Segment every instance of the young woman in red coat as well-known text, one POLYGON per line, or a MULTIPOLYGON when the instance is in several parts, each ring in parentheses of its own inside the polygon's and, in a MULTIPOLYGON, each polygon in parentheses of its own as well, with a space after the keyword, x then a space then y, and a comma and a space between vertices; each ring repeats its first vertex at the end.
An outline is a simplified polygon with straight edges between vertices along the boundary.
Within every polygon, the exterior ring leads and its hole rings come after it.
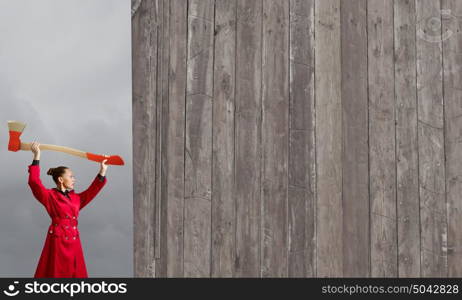
POLYGON ((72 172, 69 168, 62 166, 55 168, 49 168, 47 174, 52 176, 57 187, 49 189, 43 186, 40 177, 40 169, 39 165, 40 157, 40 152, 39 143, 33 142, 31 147, 34 157, 32 164, 28 166, 29 177, 28 182, 34 196, 45 208, 51 219, 43 249, 33 278, 88 278, 78 227, 78 218, 80 210, 86 206, 99 192, 103 188, 107 181, 105 174, 107 169, 106 160, 101 162, 100 171, 86 190, 79 193, 74 192, 75 179, 72 172))

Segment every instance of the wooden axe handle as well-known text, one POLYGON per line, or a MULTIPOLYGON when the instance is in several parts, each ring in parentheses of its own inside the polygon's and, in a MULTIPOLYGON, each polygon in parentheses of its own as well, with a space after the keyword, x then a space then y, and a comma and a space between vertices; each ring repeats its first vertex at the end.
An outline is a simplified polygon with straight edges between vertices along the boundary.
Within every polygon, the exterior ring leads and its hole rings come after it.
MULTIPOLYGON (((50 150, 55 151, 62 152, 79 157, 90 160, 98 162, 102 162, 104 159, 108 159, 106 164, 111 165, 125 165, 121 157, 116 155, 112 155, 106 158, 104 155, 99 155, 87 152, 82 151, 68 147, 48 144, 40 144, 39 149, 42 150, 50 150)), ((30 151, 32 143, 27 143, 21 142, 20 148, 21 150, 30 151)))

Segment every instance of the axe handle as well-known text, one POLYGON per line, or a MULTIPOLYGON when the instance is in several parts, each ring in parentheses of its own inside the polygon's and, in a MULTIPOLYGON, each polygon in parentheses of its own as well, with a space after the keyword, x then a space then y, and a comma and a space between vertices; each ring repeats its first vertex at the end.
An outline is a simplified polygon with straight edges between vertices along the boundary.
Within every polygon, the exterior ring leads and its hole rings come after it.
MULTIPOLYGON (((100 155, 82 151, 68 147, 48 144, 40 144, 39 149, 44 150, 50 150, 55 151, 62 152, 79 157, 92 161, 98 162, 102 162, 103 160, 107 159, 106 165, 124 165, 124 161, 120 156, 116 155, 111 155, 107 157, 100 155)), ((32 142, 27 143, 21 142, 20 149, 23 150, 30 151, 32 142)))
MULTIPOLYGON (((69 154, 83 158, 87 158, 86 152, 85 152, 75 149, 63 146, 54 145, 50 144, 40 144, 39 149, 42 150, 50 150, 59 152, 63 152, 69 154)), ((24 150, 29 151, 31 150, 31 144, 33 143, 27 143, 21 142, 20 150, 24 150)))

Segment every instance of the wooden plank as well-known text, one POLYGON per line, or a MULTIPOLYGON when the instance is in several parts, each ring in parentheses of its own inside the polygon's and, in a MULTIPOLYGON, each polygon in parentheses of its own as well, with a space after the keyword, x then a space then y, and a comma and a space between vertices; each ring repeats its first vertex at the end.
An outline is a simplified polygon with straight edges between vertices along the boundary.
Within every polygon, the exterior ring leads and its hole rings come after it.
MULTIPOLYGON (((156 79, 157 89, 156 97, 157 101, 156 110, 156 154, 155 163, 156 167, 155 172, 155 176, 160 180, 156 180, 155 211, 155 239, 154 244, 155 258, 159 258, 160 246, 160 211, 161 189, 162 180, 161 175, 162 149, 162 106, 164 101, 163 97, 164 89, 163 83, 165 74, 164 57, 164 48, 165 41, 164 32, 164 26, 165 12, 163 11, 164 7, 164 0, 158 0, 157 2, 159 13, 158 17, 157 52, 157 64, 158 66, 156 79)), ((157 268, 156 273, 159 271, 157 268)))
POLYGON ((212 176, 213 180, 212 191, 212 258, 211 273, 212 277, 232 277, 234 272, 235 248, 235 200, 234 177, 234 112, 235 86, 236 10, 236 1, 224 0, 216 0, 215 5, 215 31, 214 64, 213 117, 212 121, 213 139, 212 176))
POLYGON ((132 20, 132 101, 133 127, 132 131, 133 139, 133 168, 134 234, 134 277, 155 277, 154 245, 155 187, 156 125, 156 111, 157 107, 156 98, 157 88, 156 83, 157 61, 157 21, 158 11, 157 2, 143 1, 139 6, 132 20))
POLYGON ((394 277, 398 276, 397 263, 397 236, 396 213, 396 176, 395 153, 395 121, 394 88, 393 45, 393 5, 391 1, 373 0, 368 2, 368 70, 369 98, 370 182, 371 228, 371 277, 394 277))
MULTIPOLYGON (((169 144, 169 114, 170 108, 175 112, 175 107, 169 108, 169 80, 170 67, 169 62, 170 56, 170 36, 175 36, 175 33, 171 34, 169 29, 170 21, 170 2, 167 0, 162 0, 159 9, 162 10, 162 16, 159 21, 159 35, 158 44, 159 52, 158 59, 159 63, 158 80, 159 87, 158 96, 161 103, 158 107, 158 121, 157 125, 158 137, 158 159, 156 171, 159 179, 157 182, 156 207, 156 238, 155 242, 156 272, 156 277, 168 277, 172 272, 168 272, 169 264, 169 240, 173 238, 174 244, 172 247, 178 246, 179 234, 182 242, 182 229, 169 232, 168 224, 169 212, 167 209, 169 202, 169 171, 170 147, 175 147, 175 144, 169 144)), ((181 271, 182 269, 182 243, 181 246, 181 256, 177 256, 174 262, 174 267, 181 263, 181 271)), ((174 158, 175 163, 179 161, 183 167, 183 156, 176 155, 174 158)), ((171 214, 177 214, 179 209, 173 205, 171 214)), ((181 192, 183 192, 183 181, 174 183, 181 187, 181 192)), ((175 271, 173 275, 177 277, 183 274, 175 271)), ((175 173, 181 180, 183 177, 183 171, 181 174, 175 173)), ((178 254, 178 249, 174 247, 172 252, 178 254)), ((184 143, 181 139, 181 149, 184 149, 184 143)), ((184 92, 181 100, 184 107, 184 92)), ((184 109, 180 120, 184 120, 184 109)), ((184 198, 182 193, 180 198, 182 204, 184 198)), ((184 65, 182 72, 187 73, 184 65)), ((187 21, 184 15, 183 24, 187 21)), ((183 51, 186 51, 185 46, 183 46, 183 51)), ((186 39, 185 35, 181 38, 186 39)), ((181 206, 181 215, 183 210, 181 206)), ((183 222, 181 218, 181 227, 183 222)), ((175 125, 180 122, 176 121, 175 125)))
POLYGON ((416 1, 417 31, 416 47, 417 51, 417 86, 418 108, 418 134, 419 156, 419 182, 421 225, 421 277, 447 277, 447 271, 447 221, 446 208, 445 185, 443 114, 442 70, 441 44, 440 2, 432 0, 423 2, 416 1))
POLYGON ((299 0, 290 0, 290 59, 289 63, 290 73, 289 89, 290 87, 289 138, 288 203, 289 216, 288 277, 316 277, 315 208, 315 143, 314 78, 314 0, 305 1, 299 0))
POLYGON ((350 277, 368 277, 370 273, 369 190, 368 132, 368 104, 367 81, 367 4, 365 0, 341 2, 341 83, 343 131, 342 185, 343 203, 343 276, 350 277))
POLYGON ((415 1, 394 1, 394 42, 395 64, 394 68, 395 76, 396 145, 396 165, 397 187, 398 249, 398 277, 420 277, 420 224, 418 178, 418 155, 417 132, 417 109, 416 86, 416 58, 415 1))
POLYGON ((316 212, 317 242, 317 277, 341 277, 343 273, 343 248, 342 243, 343 239, 342 184, 342 121, 341 87, 340 36, 340 0, 318 0, 315 4, 315 35, 316 39, 315 56, 315 83, 316 105, 316 134, 317 198, 316 212))
POLYGON ((262 181, 262 240, 261 277, 286 277, 288 266, 287 261, 288 223, 287 210, 288 198, 287 192, 288 184, 288 116, 289 96, 288 77, 289 5, 288 1, 269 0, 263 2, 263 10, 262 61, 262 167, 261 171, 262 181))
POLYGON ((212 180, 211 176, 212 162, 212 126, 213 72, 214 1, 210 1, 188 0, 188 50, 187 73, 186 116, 185 201, 184 224, 184 276, 189 277, 210 277, 211 229, 211 204, 212 180))
POLYGON ((462 13, 462 5, 461 1, 443 0, 441 9, 447 12, 442 17, 442 32, 447 34, 443 37, 442 43, 443 59, 443 68, 444 113, 445 133, 446 181, 447 210, 448 218, 447 251, 448 277, 462 277, 462 204, 461 200, 462 190, 462 161, 461 157, 462 149, 462 107, 459 102, 462 97, 462 38, 460 35, 460 16, 462 13))
POLYGON ((162 223, 162 235, 161 262, 165 267, 163 275, 169 277, 183 277, 183 248, 184 230, 183 226, 184 212, 184 188, 185 130, 185 105, 186 83, 187 29, 187 5, 181 0, 172 0, 170 4, 169 33, 169 73, 167 125, 164 129, 166 136, 164 143, 166 147, 165 156, 165 167, 167 179, 167 195, 162 204, 162 223))
POLYGON ((169 5, 167 0, 158 0, 159 15, 158 19, 157 52, 157 63, 158 67, 157 74, 157 95, 156 140, 156 167, 155 171, 157 180, 156 181, 155 210, 154 222, 155 230, 154 234, 155 238, 154 243, 154 256, 156 260, 156 277, 166 277, 166 260, 161 259, 161 252, 166 253, 166 244, 164 242, 166 235, 165 227, 161 225, 165 223, 166 182, 165 165, 167 161, 166 156, 166 144, 164 143, 166 130, 164 130, 167 119, 165 118, 168 107, 168 61, 169 57, 168 48, 168 29, 169 5))
POLYGON ((235 272, 234 277, 260 277, 260 232, 261 214, 260 185, 261 149, 260 145, 261 133, 261 59, 262 1, 244 0, 237 0, 236 46, 235 113, 235 183, 236 219, 235 272))

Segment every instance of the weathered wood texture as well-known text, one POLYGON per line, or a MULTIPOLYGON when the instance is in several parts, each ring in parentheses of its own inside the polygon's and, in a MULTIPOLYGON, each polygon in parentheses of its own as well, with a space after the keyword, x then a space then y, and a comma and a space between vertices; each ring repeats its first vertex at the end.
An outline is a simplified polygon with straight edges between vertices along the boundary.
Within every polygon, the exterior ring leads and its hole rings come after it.
POLYGON ((462 169, 462 107, 461 103, 462 95, 462 42, 460 17, 462 14, 462 5, 461 1, 453 0, 446 0, 442 2, 442 9, 446 11, 446 14, 442 20, 442 32, 446 34, 443 38, 443 87, 444 107, 443 111, 444 119, 444 141, 446 176, 445 181, 446 185, 447 225, 447 239, 446 250, 443 254, 447 253, 447 262, 449 277, 462 277, 462 269, 461 265, 462 257, 462 169))
POLYGON ((462 104, 462 39, 458 15, 462 15, 462 3, 454 0, 132 0, 134 246, 135 277, 462 277, 462 104))
POLYGON ((316 136, 315 141, 316 149, 317 187, 316 214, 317 232, 316 240, 317 251, 317 277, 332 277, 338 274, 343 276, 343 235, 344 229, 343 222, 342 189, 343 174, 342 167, 343 132, 342 127, 341 72, 341 42, 340 19, 340 0, 315 1, 315 2, 315 76, 316 136))
POLYGON ((419 189, 421 221, 421 275, 427 277, 444 277, 448 275, 447 256, 447 218, 445 185, 444 134, 442 74, 442 43, 438 40, 441 33, 441 9, 439 0, 431 0, 427 1, 416 1, 416 16, 423 28, 418 28, 416 44, 417 53, 417 78, 418 144, 419 166, 419 189), (435 19, 436 15, 440 19, 435 19))
POLYGON ((397 234, 396 201, 395 126, 395 114, 393 52, 394 54, 393 39, 393 1, 372 0, 367 2, 368 34, 368 63, 369 119, 370 207, 371 221, 370 225, 371 235, 371 276, 384 277, 393 277, 397 275, 397 234))
POLYGON ((369 220, 369 202, 368 191, 369 187, 368 134, 368 103, 367 84, 368 80, 367 59, 367 0, 341 2, 341 67, 342 81, 341 90, 343 123, 342 127, 343 133, 343 151, 342 155, 343 169, 342 193, 343 197, 343 275, 349 277, 355 276, 364 277, 369 276, 370 264, 369 259, 363 259, 370 257, 369 220), (363 230, 363 234, 357 234, 363 230))

